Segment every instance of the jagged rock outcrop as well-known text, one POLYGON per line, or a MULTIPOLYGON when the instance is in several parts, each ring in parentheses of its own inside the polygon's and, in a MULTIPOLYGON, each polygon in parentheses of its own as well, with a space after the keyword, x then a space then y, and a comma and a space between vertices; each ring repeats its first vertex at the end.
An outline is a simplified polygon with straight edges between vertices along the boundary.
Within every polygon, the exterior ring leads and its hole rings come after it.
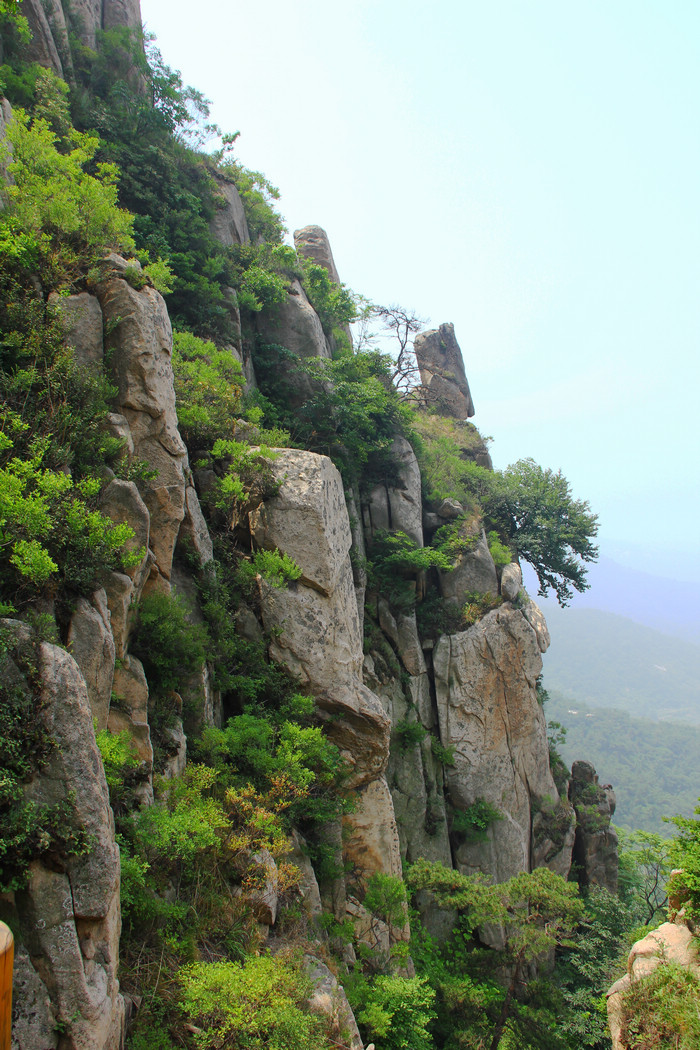
MULTIPOLYGON (((294 232, 294 243, 297 253, 301 258, 308 259, 316 264, 321 266, 327 271, 332 282, 340 286, 340 278, 335 263, 329 240, 325 230, 317 225, 310 225, 294 232)), ((348 346, 352 347, 352 335, 349 325, 343 325, 342 334, 348 346)), ((330 340, 334 348, 335 342, 335 336, 331 335, 330 340)))
POLYGON ((235 244, 246 244, 250 242, 250 235, 247 221, 240 195, 234 183, 220 175, 214 174, 217 192, 216 202, 217 209, 210 223, 210 229, 213 236, 225 247, 229 247, 235 244))
POLYGON ((612 893, 617 893, 618 869, 618 842, 617 835, 610 822, 615 811, 616 803, 614 791, 610 785, 600 785, 595 769, 589 762, 577 761, 572 765, 572 777, 569 790, 569 796, 577 817, 576 835, 573 858, 580 872, 580 881, 583 886, 594 885, 602 886, 612 893))
POLYGON ((391 483, 385 483, 375 486, 371 491, 363 509, 365 534, 368 544, 378 530, 390 531, 402 531, 420 547, 424 544, 422 521, 421 476, 416 456, 409 442, 403 437, 398 436, 392 443, 390 453, 395 465, 394 476, 391 483))
POLYGON ((475 410, 464 368, 461 350, 455 337, 454 326, 450 323, 444 323, 436 330, 426 331, 418 334, 414 341, 414 350, 426 399, 429 405, 436 407, 440 413, 462 420, 474 415, 475 410))
POLYGON ((172 330, 166 306, 160 294, 151 287, 135 290, 123 276, 125 263, 113 255, 109 261, 113 267, 97 288, 107 331, 106 346, 110 353, 112 374, 118 390, 117 400, 120 412, 127 420, 136 458, 145 461, 158 476, 144 483, 143 498, 150 516, 150 546, 154 559, 151 576, 168 582, 180 525, 185 515, 185 492, 188 474, 187 452, 178 430, 172 370, 172 330))
POLYGON ((72 296, 63 296, 54 292, 49 295, 49 302, 58 313, 64 326, 66 344, 74 349, 74 357, 77 364, 82 367, 91 367, 101 372, 104 360, 102 311, 98 299, 86 291, 72 296))
POLYGON ((93 731, 92 715, 87 690, 78 665, 68 653, 45 642, 38 649, 38 663, 47 729, 56 744, 43 768, 25 788, 25 799, 38 805, 64 803, 73 809, 73 822, 86 834, 89 850, 69 858, 63 868, 33 861, 27 886, 15 896, 21 939, 19 982, 28 995, 16 997, 12 1047, 22 1050, 58 1046, 57 1029, 65 1029, 59 1045, 66 1050, 121 1050, 124 1024, 124 1002, 118 990, 117 973, 121 922, 119 904, 120 866, 106 782, 93 731), (51 1031, 51 1041, 45 1044, 35 1040, 46 1037, 51 1031))
POLYGON ((283 591, 275 589, 261 581, 261 608, 264 625, 272 638, 270 655, 288 667, 313 696, 330 736, 349 763, 356 802, 355 810, 344 818, 345 832, 344 857, 353 870, 353 879, 361 885, 376 871, 401 876, 400 852, 392 801, 384 776, 389 750, 389 721, 377 696, 362 682, 362 641, 350 560, 351 535, 341 476, 328 458, 295 450, 279 450, 271 468, 280 485, 279 491, 249 516, 253 542, 289 555, 300 566, 302 577, 283 591))
POLYGON ((501 882, 532 867, 532 801, 559 798, 549 769, 545 719, 536 697, 536 681, 543 668, 537 636, 522 612, 505 604, 487 615, 467 631, 439 638, 432 655, 441 745, 454 748, 454 767, 446 769, 446 784, 455 810, 465 812, 478 800, 484 800, 502 815, 489 826, 486 842, 472 843, 453 833, 453 853, 457 867, 464 872, 485 871, 501 882))

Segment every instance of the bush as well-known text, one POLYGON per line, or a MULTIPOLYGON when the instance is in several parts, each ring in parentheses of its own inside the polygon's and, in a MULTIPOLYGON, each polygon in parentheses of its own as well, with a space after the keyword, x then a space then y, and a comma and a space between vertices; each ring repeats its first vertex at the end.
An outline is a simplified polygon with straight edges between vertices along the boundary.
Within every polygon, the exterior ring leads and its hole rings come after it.
POLYGON ((451 825, 454 832, 461 836, 470 844, 486 840, 488 830, 493 823, 504 818, 501 812, 494 806, 483 798, 477 798, 473 803, 465 808, 453 812, 451 825))
POLYGON ((188 611, 182 599, 174 595, 157 592, 153 592, 142 599, 139 607, 136 629, 131 646, 131 652, 141 660, 152 692, 161 694, 177 688, 183 678, 199 670, 205 661, 209 639, 205 627, 188 621, 188 611))
POLYGON ((698 1012, 698 1002, 700 998, 700 980, 696 974, 677 964, 663 961, 650 975, 633 983, 623 996, 622 1009, 625 1017, 621 1034, 622 1042, 636 1050, 654 1050, 661 1047, 673 1047, 679 1050, 694 1050, 700 1043, 700 1016, 698 1012))
POLYGON ((423 725, 418 721, 412 721, 404 720, 397 723, 394 733, 398 743, 399 752, 403 754, 411 750, 425 739, 427 731, 423 725))
POLYGON ((99 145, 97 137, 72 131, 70 135, 71 149, 64 154, 56 148, 57 138, 44 119, 37 119, 30 125, 28 116, 21 110, 17 110, 7 132, 7 144, 0 145, 0 156, 4 156, 15 185, 5 186, 2 192, 7 204, 0 214, 0 267, 28 278, 38 271, 47 288, 70 286, 95 263, 107 247, 129 252, 133 247, 132 216, 117 207, 117 168, 114 164, 98 163, 95 176, 87 174, 84 169, 93 161, 99 145))
POLYGON ((183 989, 182 1004, 190 1022, 196 1028, 195 1043, 202 1050, 307 1050, 311 1047, 321 1050, 329 1046, 321 1019, 303 1010, 310 986, 299 965, 279 956, 265 956, 249 957, 244 964, 232 962, 197 963, 181 971, 178 977, 183 989))
POLYGON ((430 1026, 436 1015, 434 1010, 435 992, 422 977, 409 978, 380 975, 375 979, 371 988, 367 988, 363 1008, 358 1014, 358 1021, 369 1038, 376 1039, 385 1050, 423 1050, 432 1045, 430 1026))
POLYGON ((244 379, 240 365, 229 350, 218 350, 213 342, 200 339, 190 333, 175 330, 173 334, 173 366, 179 428, 188 448, 201 451, 211 449, 216 441, 233 437, 239 408, 244 379))

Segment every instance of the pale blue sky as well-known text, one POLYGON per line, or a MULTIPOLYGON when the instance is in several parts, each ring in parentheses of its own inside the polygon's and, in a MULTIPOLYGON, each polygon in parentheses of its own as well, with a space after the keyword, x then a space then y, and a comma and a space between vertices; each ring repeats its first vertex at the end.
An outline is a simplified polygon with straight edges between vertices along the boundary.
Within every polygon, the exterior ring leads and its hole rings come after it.
POLYGON ((142 0, 143 21, 155 33, 165 59, 213 101, 212 117, 226 130, 241 130, 236 155, 250 167, 264 172, 283 192, 280 204, 290 230, 314 222, 327 228, 342 280, 371 299, 410 306, 435 325, 454 322, 483 434, 494 436, 493 458, 500 467, 527 455, 566 474, 577 497, 587 499, 600 517, 602 550, 650 572, 700 578, 699 416, 700 272, 700 4, 693 0, 500 0, 435 2, 288 0, 223 5, 214 1, 142 0))

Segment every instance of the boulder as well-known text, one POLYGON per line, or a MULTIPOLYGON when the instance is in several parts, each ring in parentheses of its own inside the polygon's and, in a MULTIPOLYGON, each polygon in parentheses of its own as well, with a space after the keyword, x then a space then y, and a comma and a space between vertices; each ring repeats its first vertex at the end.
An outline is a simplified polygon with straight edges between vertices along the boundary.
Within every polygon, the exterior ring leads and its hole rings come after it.
MULTIPOLYGON (((281 345, 304 360, 315 358, 330 359, 331 355, 321 323, 299 281, 295 278, 291 283, 286 299, 282 302, 261 311, 257 316, 258 333, 265 343, 281 345)), ((299 394, 313 392, 313 386, 308 377, 299 377, 299 394)))
POLYGON ((498 595, 499 590, 497 573, 484 530, 479 524, 465 521, 460 527, 460 535, 473 540, 473 546, 457 556, 455 567, 450 571, 439 570, 440 591, 444 599, 462 606, 468 595, 472 593, 498 595))
POLYGON ((516 601, 522 587, 522 573, 520 567, 517 562, 511 562, 503 568, 501 575, 500 591, 504 600, 512 602, 516 601))
POLYGON ((250 530, 256 547, 272 550, 276 548, 294 560, 302 570, 301 582, 329 597, 338 585, 341 574, 346 575, 349 550, 352 542, 342 480, 336 468, 328 458, 300 450, 277 450, 277 459, 272 461, 271 468, 276 481, 283 481, 277 496, 263 503, 250 514, 250 530))
POLYGON ((371 490, 368 500, 363 509, 366 540, 369 544, 376 530, 405 532, 419 547, 423 546, 421 475, 415 455, 409 441, 399 436, 393 442, 390 450, 395 466, 392 484, 384 483, 371 490))
POLYGON ((340 284, 340 279, 335 264, 328 237, 324 229, 315 225, 309 225, 294 232, 294 243, 297 253, 302 257, 308 259, 326 269, 333 283, 340 284))
POLYGON ((355 795, 356 804, 354 810, 343 818, 343 827, 345 843, 345 858, 352 867, 354 880, 366 885, 367 879, 376 872, 401 877, 401 856, 391 793, 384 777, 380 777, 361 788, 355 795))
POLYGON ((115 659, 115 645, 112 633, 106 593, 101 587, 92 597, 91 602, 79 597, 70 624, 67 641, 69 650, 79 666, 86 684, 90 706, 98 731, 106 729, 111 697, 115 659))
POLYGON ((49 304, 54 307, 60 318, 64 327, 66 345, 73 348, 75 363, 81 367, 89 367, 101 371, 104 357, 103 348, 103 328, 102 313, 99 301, 96 297, 86 292, 64 297, 53 291, 49 297, 49 304))
POLYGON ((461 350, 455 338, 454 327, 450 322, 439 326, 437 330, 426 331, 418 334, 414 341, 414 350, 426 399, 441 414, 463 420, 474 415, 474 407, 465 372, 461 350))

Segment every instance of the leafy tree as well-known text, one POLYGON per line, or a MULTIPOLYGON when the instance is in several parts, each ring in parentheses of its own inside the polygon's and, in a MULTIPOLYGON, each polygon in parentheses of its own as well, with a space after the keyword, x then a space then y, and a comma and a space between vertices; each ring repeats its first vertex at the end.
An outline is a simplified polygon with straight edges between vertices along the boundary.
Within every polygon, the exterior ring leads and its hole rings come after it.
POLYGON ((672 846, 671 841, 654 832, 639 830, 629 833, 619 828, 618 833, 619 839, 621 888, 627 901, 638 906, 641 924, 649 924, 665 918, 668 901, 667 885, 672 869, 670 857, 672 846))
POLYGON ((492 886, 477 876, 467 876, 436 863, 421 859, 408 870, 407 883, 413 891, 430 890, 440 906, 457 909, 471 930, 488 923, 501 926, 505 946, 500 961, 507 967, 508 983, 495 1018, 489 1050, 497 1050, 516 1012, 514 998, 517 989, 528 985, 528 967, 558 946, 567 943, 570 935, 583 914, 583 904, 578 895, 578 887, 545 868, 517 875, 506 882, 492 886))
POLYGON ((561 473, 540 466, 531 459, 523 459, 507 468, 484 500, 483 507, 488 517, 499 525, 516 553, 529 562, 535 570, 540 585, 539 594, 546 595, 551 587, 560 604, 567 605, 572 596, 572 587, 580 592, 588 588, 584 563, 595 561, 599 552, 591 540, 597 535, 598 523, 587 502, 573 499, 568 481, 561 473))

